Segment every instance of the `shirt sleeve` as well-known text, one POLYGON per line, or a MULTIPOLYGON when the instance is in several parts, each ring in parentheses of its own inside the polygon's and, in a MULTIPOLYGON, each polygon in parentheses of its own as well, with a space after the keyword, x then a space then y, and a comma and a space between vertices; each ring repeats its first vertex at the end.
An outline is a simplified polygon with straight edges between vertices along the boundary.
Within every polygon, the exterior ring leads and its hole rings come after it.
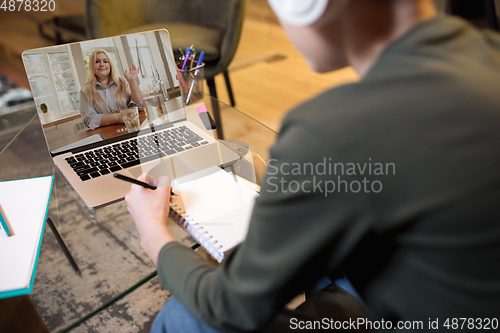
POLYGON ((84 124, 92 130, 97 128, 101 126, 101 119, 103 115, 98 113, 93 106, 88 101, 84 94, 80 90, 80 100, 79 98, 80 106, 80 111, 83 118, 84 124))
POLYGON ((332 184, 326 186, 325 181, 332 181, 333 176, 324 173, 321 167, 311 172, 299 168, 307 163, 317 166, 324 164, 331 156, 325 155, 324 144, 318 134, 298 126, 284 126, 276 145, 271 151, 267 174, 262 186, 261 195, 256 201, 248 234, 245 241, 228 254, 220 266, 214 267, 184 246, 175 242, 165 245, 160 252, 158 260, 158 274, 161 285, 167 289, 197 317, 214 328, 226 331, 251 331, 261 328, 270 322, 274 316, 289 300, 329 272, 334 270, 362 237, 368 226, 367 220, 360 216, 366 211, 359 208, 366 200, 361 193, 337 195, 325 193, 327 188, 332 189, 332 184))
POLYGON ((122 84, 125 88, 123 91, 124 97, 127 102, 127 107, 135 107, 133 106, 142 107, 143 105, 143 100, 141 99, 142 100, 138 103, 135 102, 132 98, 130 87, 127 80, 123 78, 120 78, 122 84))
POLYGON ((128 100, 128 105, 126 106, 131 107, 137 106, 138 107, 142 107, 144 104, 142 98, 141 101, 138 103, 136 103, 131 97, 131 95, 128 100))

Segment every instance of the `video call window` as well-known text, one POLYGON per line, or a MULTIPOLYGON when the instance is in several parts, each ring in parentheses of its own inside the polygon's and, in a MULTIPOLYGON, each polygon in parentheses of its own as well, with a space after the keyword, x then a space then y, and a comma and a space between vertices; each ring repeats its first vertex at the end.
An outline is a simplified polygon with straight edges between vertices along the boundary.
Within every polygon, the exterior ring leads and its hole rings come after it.
POLYGON ((89 77, 90 58, 95 51, 104 50, 120 79, 125 78, 125 71, 130 70, 132 64, 138 67, 137 82, 143 99, 139 104, 140 128, 145 129, 151 126, 157 126, 186 117, 180 93, 175 65, 169 37, 167 31, 151 31, 147 32, 87 41, 71 44, 54 46, 26 51, 22 55, 38 113, 51 152, 65 151, 70 147, 83 145, 91 141, 106 140, 123 134, 123 130, 115 130, 107 125, 96 126, 88 121, 88 113, 82 112, 82 91, 89 77))

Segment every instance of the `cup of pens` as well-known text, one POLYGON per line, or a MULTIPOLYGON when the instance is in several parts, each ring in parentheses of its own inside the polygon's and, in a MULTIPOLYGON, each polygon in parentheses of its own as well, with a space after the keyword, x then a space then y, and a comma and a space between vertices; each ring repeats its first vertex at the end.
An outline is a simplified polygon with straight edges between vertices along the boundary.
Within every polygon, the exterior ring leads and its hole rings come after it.
POLYGON ((202 64, 193 68, 187 68, 183 70, 179 68, 177 70, 178 78, 180 82, 180 86, 182 99, 185 105, 191 104, 203 98, 203 94, 204 86, 203 88, 204 70, 204 63, 200 63, 202 64))
POLYGON ((187 58, 183 62, 178 64, 177 69, 178 78, 179 80, 182 99, 185 105, 191 104, 203 98, 203 94, 204 64, 202 61, 204 53, 202 50, 197 62, 194 62, 194 56, 189 61, 190 49, 187 52, 187 58))

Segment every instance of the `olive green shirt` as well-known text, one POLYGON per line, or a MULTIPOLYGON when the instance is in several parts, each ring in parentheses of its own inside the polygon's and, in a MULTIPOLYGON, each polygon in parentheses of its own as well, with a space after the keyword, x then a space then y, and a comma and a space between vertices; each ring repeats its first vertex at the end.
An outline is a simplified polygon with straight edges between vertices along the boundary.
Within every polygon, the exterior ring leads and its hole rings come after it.
POLYGON ((161 285, 167 289, 197 317, 217 329, 229 331, 249 331, 265 326, 289 300, 321 277, 331 273, 340 266, 363 298, 376 320, 422 320, 427 331, 429 319, 439 318, 440 324, 447 318, 500 318, 500 40, 497 34, 481 32, 463 21, 440 16, 420 24, 386 49, 362 81, 330 90, 290 112, 284 120, 277 142, 271 150, 271 158, 260 196, 257 200, 246 240, 231 252, 219 267, 215 267, 179 243, 169 243, 162 248, 158 260, 158 272, 161 285))

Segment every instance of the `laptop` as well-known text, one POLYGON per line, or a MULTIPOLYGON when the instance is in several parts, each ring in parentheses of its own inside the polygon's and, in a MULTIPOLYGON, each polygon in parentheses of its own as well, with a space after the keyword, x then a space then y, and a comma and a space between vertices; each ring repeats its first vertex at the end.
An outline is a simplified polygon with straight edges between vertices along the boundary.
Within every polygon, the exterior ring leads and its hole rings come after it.
POLYGON ((112 175, 116 173, 135 178, 144 172, 156 177, 164 175, 176 179, 215 165, 226 167, 239 160, 239 155, 213 137, 214 132, 187 120, 187 108, 194 107, 184 105, 177 73, 168 30, 157 30, 24 51, 22 57, 48 148, 56 166, 89 208, 96 208, 119 201, 130 191, 130 184, 117 179, 112 175), (81 92, 87 81, 90 57, 95 50, 105 50, 119 77, 123 77, 132 64, 139 68, 138 80, 142 98, 138 105, 140 125, 129 132, 124 124, 119 123, 92 129, 85 122, 81 110, 81 92), (157 91, 150 87, 161 87, 157 91))

